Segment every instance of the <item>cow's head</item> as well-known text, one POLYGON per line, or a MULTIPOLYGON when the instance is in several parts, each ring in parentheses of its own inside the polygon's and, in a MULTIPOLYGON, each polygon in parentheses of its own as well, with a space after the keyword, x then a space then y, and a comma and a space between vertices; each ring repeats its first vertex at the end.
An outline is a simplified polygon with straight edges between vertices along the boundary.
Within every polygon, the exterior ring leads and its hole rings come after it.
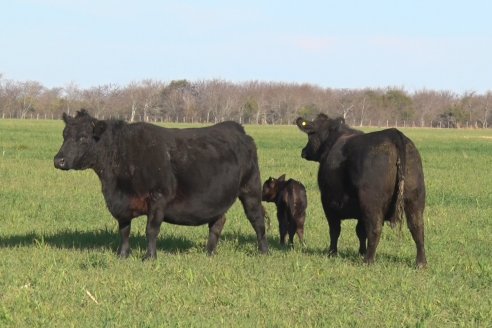
POLYGON ((63 112, 63 120, 65 123, 65 127, 63 131, 63 143, 59 151, 54 158, 54 164, 56 168, 64 170, 71 170, 69 169, 81 170, 91 168, 94 164, 96 158, 94 148, 103 133, 106 129, 106 122, 98 120, 92 117, 84 109, 78 111, 75 117, 72 117, 63 112))
POLYGON ((285 174, 283 174, 277 179, 271 177, 267 180, 264 182, 262 192, 262 200, 265 201, 270 202, 274 202, 278 195, 278 193, 280 189, 280 184, 285 181, 285 174))
POLYGON ((323 151, 323 145, 327 142, 330 137, 335 135, 341 129, 345 122, 343 118, 330 119, 329 117, 324 114, 319 114, 314 121, 308 121, 300 117, 296 119, 296 123, 300 130, 304 132, 308 135, 308 142, 303 149, 301 154, 302 158, 312 161, 319 161, 323 151))

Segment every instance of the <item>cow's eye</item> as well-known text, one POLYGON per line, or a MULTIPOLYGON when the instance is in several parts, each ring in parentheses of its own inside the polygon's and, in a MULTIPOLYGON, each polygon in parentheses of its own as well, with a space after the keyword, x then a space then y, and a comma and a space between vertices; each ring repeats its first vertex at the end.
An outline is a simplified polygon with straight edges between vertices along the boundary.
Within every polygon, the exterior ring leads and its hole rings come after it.
POLYGON ((88 138, 84 136, 82 136, 79 138, 79 142, 86 143, 88 140, 88 138))

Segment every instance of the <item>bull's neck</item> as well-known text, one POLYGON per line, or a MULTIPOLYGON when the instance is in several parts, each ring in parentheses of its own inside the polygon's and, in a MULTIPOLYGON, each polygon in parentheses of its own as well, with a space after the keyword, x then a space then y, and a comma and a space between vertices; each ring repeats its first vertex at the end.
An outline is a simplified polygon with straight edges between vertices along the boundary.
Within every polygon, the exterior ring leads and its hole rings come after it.
POLYGON ((94 148, 94 162, 93 169, 102 181, 108 181, 113 180, 118 174, 117 170, 119 169, 118 146, 119 133, 113 128, 112 124, 108 124, 107 130, 105 132, 94 148))
POLYGON ((340 131, 330 134, 330 136, 322 145, 320 151, 321 156, 321 160, 327 156, 330 152, 333 147, 337 142, 341 142, 345 143, 346 141, 354 136, 358 135, 363 134, 363 132, 358 130, 352 129, 345 129, 341 131, 340 131))
POLYGON ((320 155, 321 153, 320 159, 324 159, 331 150, 335 144, 344 134, 340 132, 334 132, 336 133, 331 133, 329 137, 324 141, 320 148, 320 155))
POLYGON ((101 183, 102 192, 109 208, 112 208, 112 202, 115 198, 115 195, 121 195, 121 188, 118 187, 119 175, 120 175, 115 168, 117 167, 115 160, 113 156, 106 155, 98 159, 97 164, 93 168, 99 179, 101 183))

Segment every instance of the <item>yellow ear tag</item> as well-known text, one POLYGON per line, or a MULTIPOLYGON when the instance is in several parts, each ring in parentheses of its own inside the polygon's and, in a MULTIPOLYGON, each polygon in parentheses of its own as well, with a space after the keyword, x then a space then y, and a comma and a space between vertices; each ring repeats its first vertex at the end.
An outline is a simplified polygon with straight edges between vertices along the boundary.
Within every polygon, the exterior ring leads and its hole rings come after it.
POLYGON ((304 121, 302 122, 302 126, 306 126, 307 123, 304 121))

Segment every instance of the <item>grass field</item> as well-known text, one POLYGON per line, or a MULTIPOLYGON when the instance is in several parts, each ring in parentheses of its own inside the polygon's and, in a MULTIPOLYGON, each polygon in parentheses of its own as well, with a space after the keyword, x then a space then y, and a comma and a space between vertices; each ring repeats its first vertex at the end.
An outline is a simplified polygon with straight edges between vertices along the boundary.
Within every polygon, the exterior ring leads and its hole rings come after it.
POLYGON ((255 233, 237 203, 230 209, 216 257, 206 257, 205 247, 208 231, 206 227, 183 227, 164 224, 158 242, 158 259, 153 262, 141 262, 146 246, 143 217, 134 220, 131 241, 134 254, 127 260, 119 260, 115 254, 119 239, 115 221, 105 207, 98 180, 93 171, 63 172, 53 168, 53 157, 62 143, 62 121, 0 121, 0 327, 165 327, 213 327, 217 326, 264 327, 344 327, 348 326, 375 327, 484 327, 492 325, 492 130, 441 130, 407 129, 403 131, 416 143, 422 154, 428 194, 425 216, 426 249, 429 266, 424 270, 414 270, 415 246, 406 226, 401 234, 385 225, 374 266, 366 266, 357 254, 358 246, 353 219, 343 222, 338 258, 327 258, 328 228, 322 210, 316 181, 317 164, 300 159, 300 152, 306 141, 305 136, 293 126, 247 126, 246 130, 255 138, 258 147, 262 179, 283 174, 302 181, 308 190, 308 209, 305 231, 307 247, 285 250, 280 247, 274 205, 265 204, 272 220, 269 236, 270 256, 257 254, 255 233))

